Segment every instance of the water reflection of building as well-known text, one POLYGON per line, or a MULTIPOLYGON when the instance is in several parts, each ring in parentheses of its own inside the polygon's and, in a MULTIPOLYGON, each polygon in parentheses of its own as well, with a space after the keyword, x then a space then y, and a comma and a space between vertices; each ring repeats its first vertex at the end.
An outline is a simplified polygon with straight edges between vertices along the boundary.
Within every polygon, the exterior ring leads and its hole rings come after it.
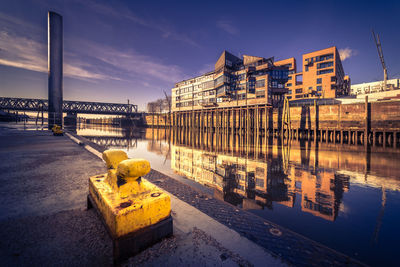
POLYGON ((145 139, 148 140, 147 145, 147 150, 154 153, 158 155, 163 155, 166 159, 170 159, 170 142, 169 144, 170 136, 170 132, 165 129, 159 128, 146 128, 145 131, 145 139))
POLYGON ((302 210, 324 219, 333 221, 337 217, 343 196, 349 187, 349 176, 337 175, 332 171, 314 172, 309 169, 295 165, 286 168, 281 154, 278 147, 274 147, 267 157, 262 160, 258 160, 242 156, 223 154, 215 152, 211 152, 185 146, 172 145, 171 152, 171 167, 177 172, 195 181, 215 188, 215 197, 233 204, 241 206, 245 209, 260 209, 266 207, 272 209, 274 202, 290 207, 294 206, 297 195, 301 194, 301 206, 302 210))
MULTIPOLYGON (((331 221, 335 220, 338 214, 343 196, 343 194, 349 190, 349 176, 338 175, 331 171, 317 172, 312 172, 306 171, 297 166, 291 166, 289 172, 290 182, 288 185, 290 192, 301 194, 301 206, 303 211, 310 213, 314 215, 331 221)), ((293 206, 294 204, 294 198, 292 203, 281 203, 281 204, 293 206)))

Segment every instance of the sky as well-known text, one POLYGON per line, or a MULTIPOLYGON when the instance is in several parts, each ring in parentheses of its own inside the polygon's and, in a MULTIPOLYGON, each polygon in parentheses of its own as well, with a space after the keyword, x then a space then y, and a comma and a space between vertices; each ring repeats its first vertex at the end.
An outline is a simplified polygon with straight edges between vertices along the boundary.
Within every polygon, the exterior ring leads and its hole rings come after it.
POLYGON ((63 92, 65 100, 93 101, 119 103, 131 102, 138 105, 140 110, 144 110, 148 102, 164 97, 164 92, 170 93, 176 82, 211 71, 220 54, 226 50, 238 56, 245 54, 263 57, 273 57, 277 60, 296 57, 299 72, 302 54, 336 45, 343 57, 342 63, 345 73, 349 75, 353 84, 383 79, 383 72, 371 32, 372 28, 380 37, 389 78, 400 78, 400 1, 233 1, 153 1, 115 0, 111 1, 85 0, 62 1, 58 0, 1 0, 0 5, 0 97, 47 98, 47 11, 53 11, 63 15, 64 33, 64 69, 63 92))

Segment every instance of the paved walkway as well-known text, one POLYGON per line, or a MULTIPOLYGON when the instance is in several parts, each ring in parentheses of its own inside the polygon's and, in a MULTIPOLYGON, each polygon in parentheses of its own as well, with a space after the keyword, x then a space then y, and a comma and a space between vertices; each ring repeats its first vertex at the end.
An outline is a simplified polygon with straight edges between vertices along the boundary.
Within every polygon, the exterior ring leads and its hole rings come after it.
MULTIPOLYGON (((0 124, 0 262, 5 266, 52 266, 57 265, 80 266, 107 266, 112 264, 112 242, 94 210, 86 210, 86 197, 88 190, 88 177, 105 171, 104 163, 95 155, 72 141, 67 136, 53 137, 49 131, 26 131, 16 130, 11 124, 0 124)), ((126 261, 123 265, 162 266, 184 265, 189 266, 279 266, 286 265, 281 260, 230 228, 176 197, 172 196, 172 207, 174 223, 174 236, 163 241, 126 261)))

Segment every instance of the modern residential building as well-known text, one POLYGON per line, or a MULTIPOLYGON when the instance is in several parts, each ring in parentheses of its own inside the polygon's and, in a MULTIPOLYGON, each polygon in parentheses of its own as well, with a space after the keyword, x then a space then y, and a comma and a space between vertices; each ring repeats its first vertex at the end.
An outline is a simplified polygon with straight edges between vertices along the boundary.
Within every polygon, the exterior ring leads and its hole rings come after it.
POLYGON ((274 58, 267 58, 245 55, 241 58, 237 57, 226 51, 223 52, 215 64, 214 70, 203 75, 176 83, 172 91, 172 111, 186 111, 217 107, 226 107, 260 105, 267 105, 276 106, 281 104, 286 94, 288 99, 311 98, 334 98, 349 94, 350 86, 350 78, 345 76, 337 47, 331 47, 302 55, 302 72, 297 72, 296 59, 291 58, 274 62, 274 58))
POLYGON ((287 98, 291 99, 308 98, 334 98, 346 95, 348 95, 350 88, 350 78, 345 75, 338 50, 335 46, 302 55, 302 72, 297 72, 295 59, 291 58, 275 62, 275 65, 280 66, 285 66, 289 68, 289 77, 286 86, 288 90, 287 98))
MULTIPOLYGON (((379 92, 382 92, 384 87, 383 85, 384 81, 378 81, 374 82, 364 83, 351 85, 350 95, 354 95, 367 94, 379 92)), ((391 80, 387 80, 387 90, 391 90, 400 89, 400 79, 389 79, 391 80)))
POLYGON ((172 111, 183 111, 214 107, 225 107, 255 105, 265 104, 268 105, 276 105, 282 101, 287 90, 285 86, 288 76, 288 68, 274 65, 273 58, 266 58, 244 55, 242 59, 235 56, 226 51, 224 51, 216 62, 214 71, 205 74, 200 76, 177 83, 172 90, 172 111))

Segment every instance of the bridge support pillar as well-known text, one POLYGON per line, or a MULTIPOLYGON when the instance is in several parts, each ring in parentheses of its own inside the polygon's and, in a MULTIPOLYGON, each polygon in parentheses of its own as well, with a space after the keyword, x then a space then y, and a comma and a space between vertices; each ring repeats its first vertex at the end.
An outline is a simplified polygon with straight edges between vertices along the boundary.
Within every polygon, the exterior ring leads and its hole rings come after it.
POLYGON ((48 74, 49 72, 48 79, 48 128, 51 129, 55 123, 56 124, 62 126, 62 116, 63 94, 62 84, 63 74, 63 25, 62 16, 56 13, 52 12, 48 12, 48 74))
POLYGON ((64 117, 64 124, 66 125, 75 126, 77 123, 77 113, 67 113, 67 115, 68 116, 64 117))

